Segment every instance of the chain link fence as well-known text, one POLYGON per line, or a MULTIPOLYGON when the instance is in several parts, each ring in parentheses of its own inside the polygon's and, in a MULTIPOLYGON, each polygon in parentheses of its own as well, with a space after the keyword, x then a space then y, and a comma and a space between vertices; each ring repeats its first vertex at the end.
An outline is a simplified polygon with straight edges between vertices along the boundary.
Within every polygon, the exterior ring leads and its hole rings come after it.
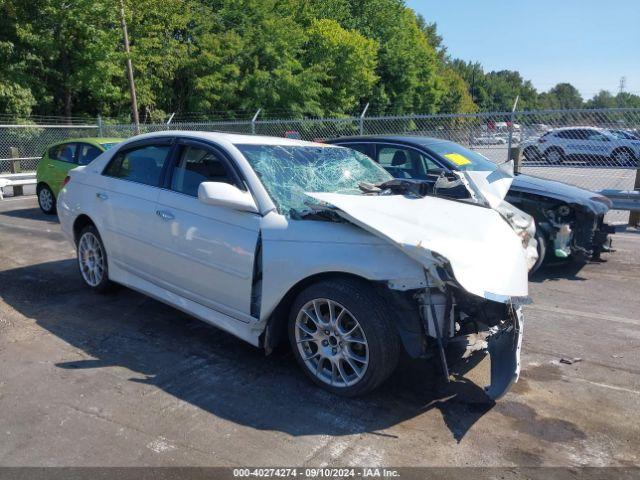
MULTIPOLYGON (((563 182, 596 191, 607 189, 633 190, 640 153, 640 109, 582 109, 571 110, 512 112, 496 112, 473 114, 420 115, 307 119, 271 119, 183 122, 177 121, 170 124, 145 124, 140 126, 141 133, 169 130, 193 130, 263 135, 321 141, 330 138, 355 135, 406 135, 434 137, 454 141, 479 152, 497 164, 510 158, 510 147, 518 147, 521 155, 520 172, 563 182)), ((80 137, 95 136, 128 138, 136 133, 133 125, 97 120, 94 125, 87 122, 69 125, 51 124, 0 124, 0 173, 10 172, 11 156, 20 156, 23 171, 34 170, 40 157, 47 146, 57 141, 80 137)), ((614 213, 616 221, 625 221, 628 213, 614 213)))
POLYGON ((23 172, 35 171, 45 149, 51 144, 73 138, 86 137, 95 137, 99 131, 97 124, 69 124, 65 125, 57 124, 41 124, 17 123, 15 124, 0 124, 0 174, 12 172, 12 163, 17 157, 20 161, 20 167, 23 172))

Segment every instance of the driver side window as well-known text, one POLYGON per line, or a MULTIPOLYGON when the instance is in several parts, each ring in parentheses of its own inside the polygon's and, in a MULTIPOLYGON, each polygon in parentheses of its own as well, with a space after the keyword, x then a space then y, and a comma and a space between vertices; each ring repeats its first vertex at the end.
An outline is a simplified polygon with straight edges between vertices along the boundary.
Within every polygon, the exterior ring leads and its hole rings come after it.
POLYGON ((171 190, 192 196, 197 197, 200 183, 205 182, 220 182, 235 185, 234 178, 230 173, 224 160, 211 150, 189 145, 185 145, 180 148, 177 163, 173 167, 171 183, 171 190))

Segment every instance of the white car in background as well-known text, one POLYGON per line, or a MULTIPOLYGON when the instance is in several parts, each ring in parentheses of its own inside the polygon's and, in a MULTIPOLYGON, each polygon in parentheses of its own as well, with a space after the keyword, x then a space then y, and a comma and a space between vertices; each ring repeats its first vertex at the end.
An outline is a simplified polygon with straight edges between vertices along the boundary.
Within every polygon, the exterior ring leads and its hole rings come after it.
POLYGON ((507 139, 497 136, 493 136, 487 135, 489 136, 482 136, 473 138, 473 143, 476 145, 507 145, 507 139))
POLYGON ((522 143, 522 151, 526 160, 535 161, 543 159, 550 164, 559 164, 569 159, 593 161, 608 161, 617 166, 625 166, 634 165, 640 157, 640 140, 624 138, 606 129, 591 127, 566 127, 549 131, 537 139, 527 141, 522 143))
POLYGON ((135 137, 106 152, 86 166, 71 170, 56 203, 63 232, 76 247, 81 277, 89 288, 102 293, 114 282, 133 288, 227 331, 268 352, 287 336, 299 365, 314 382, 335 393, 351 396, 366 393, 381 384, 394 370, 403 347, 410 356, 439 362, 447 377, 446 342, 480 336, 491 357, 491 384, 486 393, 496 399, 518 378, 522 325, 521 304, 527 300, 527 231, 516 232, 506 219, 484 201, 481 193, 498 184, 505 194, 513 177, 492 174, 468 202, 394 192, 392 176, 364 154, 345 148, 290 139, 201 132, 165 131, 135 137))

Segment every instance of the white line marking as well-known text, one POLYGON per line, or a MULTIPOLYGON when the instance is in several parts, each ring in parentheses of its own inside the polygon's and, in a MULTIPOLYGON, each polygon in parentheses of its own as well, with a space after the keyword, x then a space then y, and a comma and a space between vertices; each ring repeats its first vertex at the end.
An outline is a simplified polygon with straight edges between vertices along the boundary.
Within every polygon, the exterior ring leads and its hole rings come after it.
POLYGON ((592 381, 576 377, 570 377, 562 376, 570 380, 575 380, 592 385, 613 390, 636 394, 640 395, 640 391, 635 390, 602 383, 592 381))
POLYGON ((605 314, 594 313, 562 308, 549 305, 536 304, 527 305, 525 308, 553 313, 556 313, 581 317, 593 319, 620 323, 638 326, 640 326, 640 320, 605 314))

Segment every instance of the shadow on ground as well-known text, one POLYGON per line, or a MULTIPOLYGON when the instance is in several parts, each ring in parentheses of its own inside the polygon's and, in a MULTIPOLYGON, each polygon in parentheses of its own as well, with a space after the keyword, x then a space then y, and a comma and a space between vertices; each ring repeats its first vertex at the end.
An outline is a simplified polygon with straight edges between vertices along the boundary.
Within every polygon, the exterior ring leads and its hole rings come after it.
POLYGON ((108 295, 96 295, 84 287, 73 259, 28 266, 0 272, 0 285, 6 286, 2 291, 3 300, 26 317, 34 319, 39 325, 92 358, 85 360, 58 363, 57 367, 70 370, 103 368, 114 366, 126 368, 138 374, 129 381, 151 385, 217 416, 253 428, 282 431, 292 435, 344 435, 366 432, 386 435, 379 431, 437 408, 455 439, 459 442, 474 424, 494 406, 481 387, 461 376, 481 359, 478 355, 470 362, 460 362, 452 370, 458 375, 455 382, 445 383, 434 363, 403 359, 395 376, 376 392, 363 398, 347 399, 336 397, 312 385, 298 368, 291 353, 284 349, 267 357, 261 351, 232 336, 165 305, 125 288, 108 295))
POLYGON ((58 219, 57 215, 48 215, 44 213, 38 208, 29 208, 25 209, 19 209, 4 211, 1 212, 1 215, 16 218, 44 221, 52 223, 58 223, 58 219))
POLYGON ((529 281, 535 283, 541 283, 549 281, 567 280, 584 281, 588 279, 580 275, 581 272, 587 263, 592 264, 606 263, 607 259, 605 254, 602 261, 591 261, 587 262, 573 261, 559 261, 555 263, 546 264, 539 270, 529 277, 529 281))

